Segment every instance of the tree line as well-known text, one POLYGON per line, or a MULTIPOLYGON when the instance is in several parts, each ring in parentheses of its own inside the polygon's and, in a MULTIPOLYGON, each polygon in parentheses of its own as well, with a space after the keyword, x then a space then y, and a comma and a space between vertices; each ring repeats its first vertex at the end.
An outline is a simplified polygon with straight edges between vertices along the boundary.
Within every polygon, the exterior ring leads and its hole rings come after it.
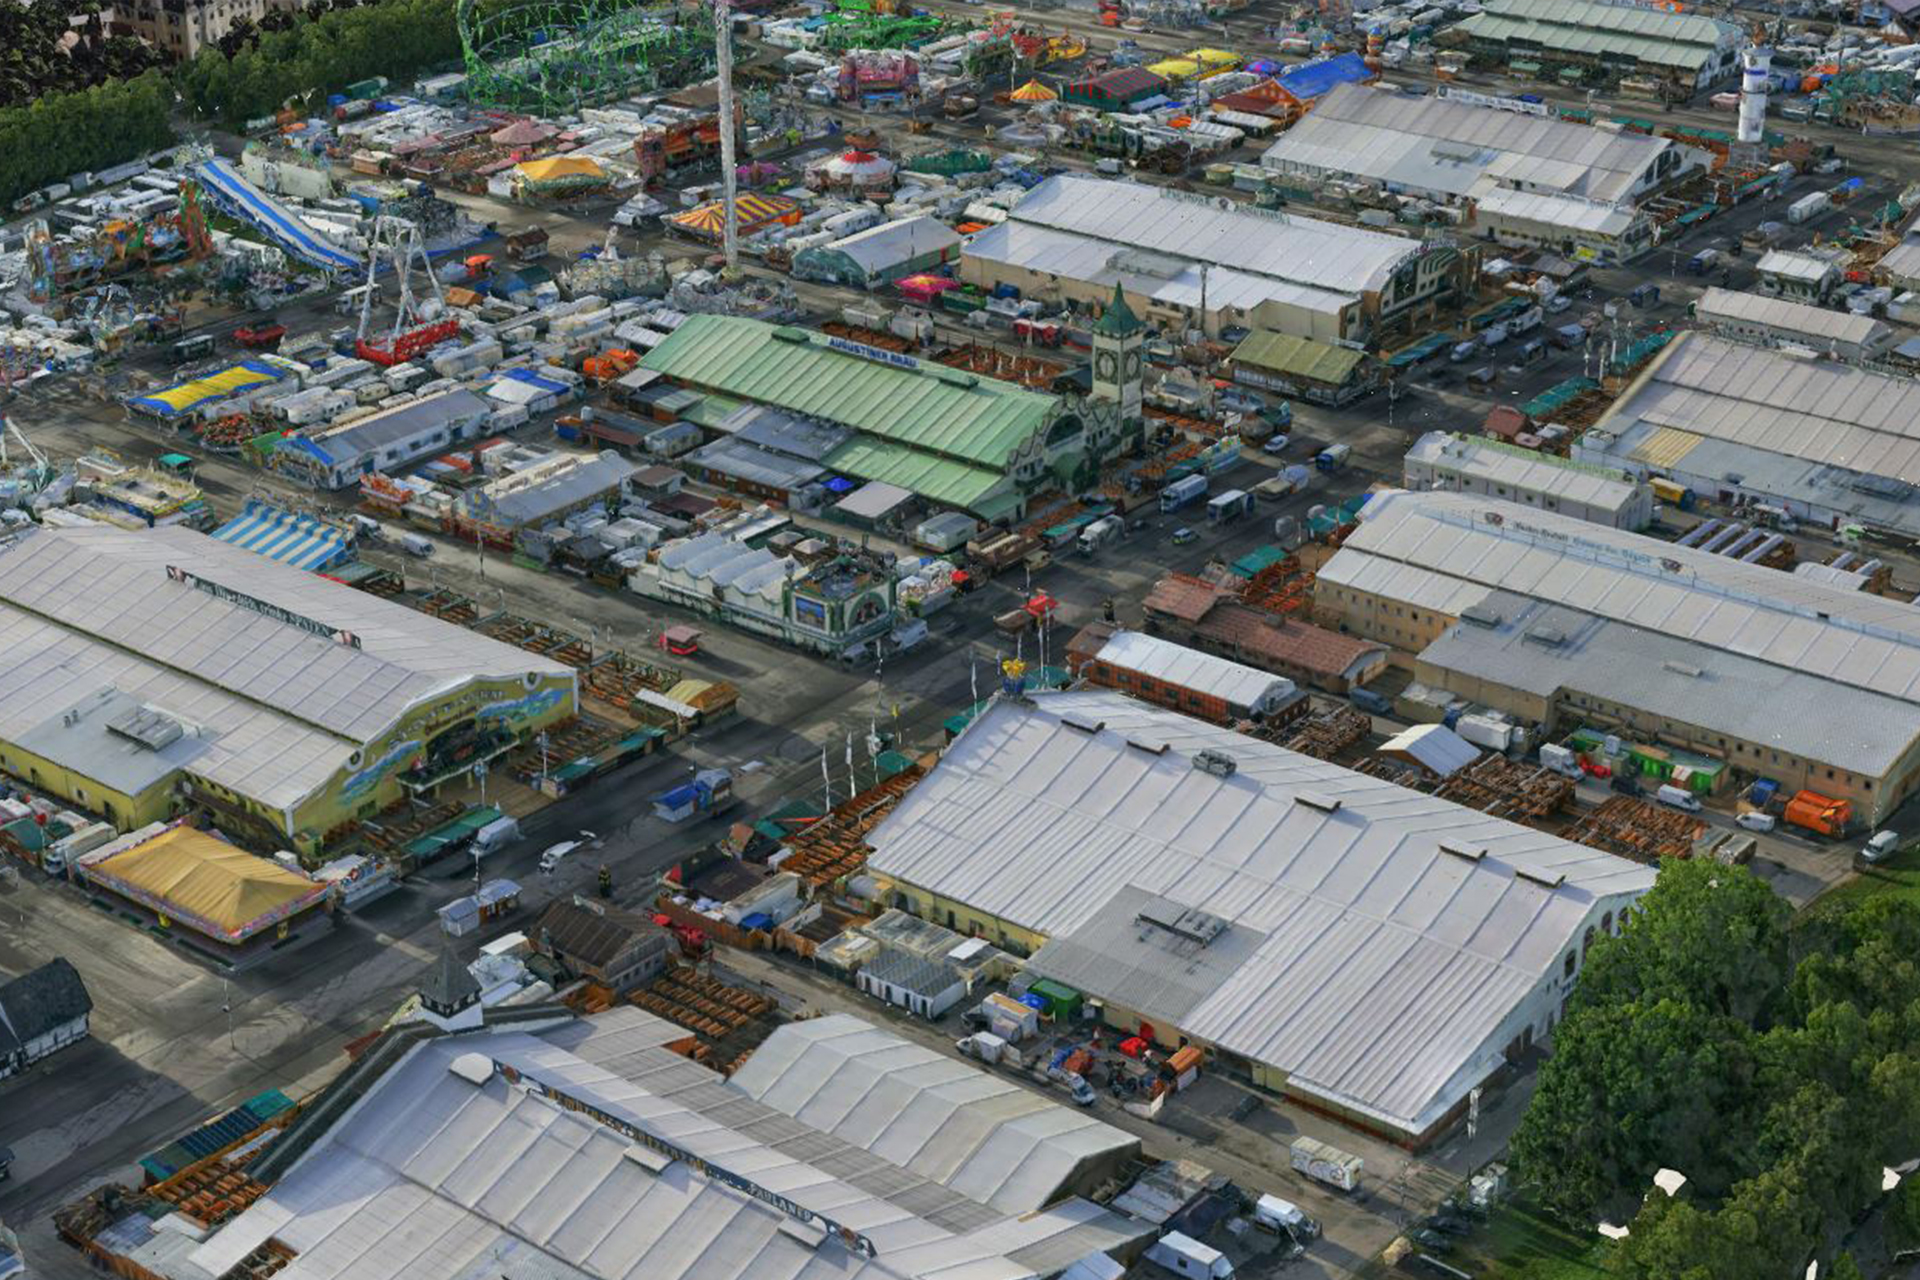
POLYGON ((28 106, 0 109, 0 203, 10 204, 19 197, 79 172, 103 169, 172 144, 175 135, 168 119, 174 91, 165 76, 150 70, 132 79, 106 82, 77 92, 44 96, 28 106))
MULTIPOLYGON (((1840 1244, 1851 1226, 1882 1200, 1882 1169, 1920 1156, 1920 904, 1879 896, 1798 921, 1769 887, 1744 869, 1671 859, 1619 937, 1596 939, 1511 1149, 1516 1173, 1535 1202, 1572 1225, 1625 1224, 1631 1233, 1612 1250, 1610 1269, 1623 1280, 1795 1280, 1818 1257, 1822 1276, 1858 1274, 1840 1244), (1652 1176, 1666 1167, 1690 1180, 1677 1197, 1652 1189, 1652 1176)), ((1920 1244, 1920 1177, 1909 1179, 1886 1209, 1888 1242, 1920 1244)))
POLYGON ((379 0, 343 7, 317 4, 256 28, 245 28, 166 74, 152 69, 129 79, 111 79, 77 91, 46 94, 23 106, 0 109, 0 205, 80 171, 105 169, 173 143, 176 104, 199 119, 235 129, 249 120, 273 114, 290 102, 309 112, 322 108, 326 93, 377 75, 401 82, 461 56, 453 0, 379 0))

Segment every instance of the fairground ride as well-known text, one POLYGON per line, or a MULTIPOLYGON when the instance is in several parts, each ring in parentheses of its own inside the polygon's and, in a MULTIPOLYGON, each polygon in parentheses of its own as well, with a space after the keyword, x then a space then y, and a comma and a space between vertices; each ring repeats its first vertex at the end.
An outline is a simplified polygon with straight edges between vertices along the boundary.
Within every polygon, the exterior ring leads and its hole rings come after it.
POLYGON ((716 73, 710 7, 704 3, 633 4, 615 0, 528 0, 504 5, 484 0, 457 0, 456 19, 462 43, 469 98, 479 104, 540 114, 567 114, 635 92, 677 88, 709 78, 716 73))

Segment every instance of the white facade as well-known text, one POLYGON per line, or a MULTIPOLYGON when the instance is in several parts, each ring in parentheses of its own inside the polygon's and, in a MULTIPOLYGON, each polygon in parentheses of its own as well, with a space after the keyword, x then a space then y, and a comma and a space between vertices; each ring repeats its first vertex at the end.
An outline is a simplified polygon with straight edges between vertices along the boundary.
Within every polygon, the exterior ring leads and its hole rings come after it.
POLYGON ((1896 334, 1893 327, 1872 317, 1810 305, 1780 297, 1770 297, 1715 287, 1709 289, 1693 306, 1696 320, 1719 335, 1770 346, 1797 345, 1850 362, 1878 357, 1893 346, 1896 334))
POLYGON ((1397 316, 1447 290, 1459 255, 1412 239, 1148 185, 1068 175, 1042 182, 1009 211, 1006 221, 976 235, 963 251, 959 276, 984 288, 1012 284, 1026 296, 1105 306, 1118 283, 1132 311, 1149 324, 1178 332, 1197 326, 1214 336, 1224 327, 1243 325, 1327 341, 1366 338, 1378 321, 1397 316))
POLYGON ((1618 469, 1573 461, 1489 439, 1432 431, 1417 441, 1404 458, 1404 485, 1411 490, 1447 490, 1493 497, 1620 529, 1639 530, 1651 522, 1654 502, 1650 486, 1618 469))

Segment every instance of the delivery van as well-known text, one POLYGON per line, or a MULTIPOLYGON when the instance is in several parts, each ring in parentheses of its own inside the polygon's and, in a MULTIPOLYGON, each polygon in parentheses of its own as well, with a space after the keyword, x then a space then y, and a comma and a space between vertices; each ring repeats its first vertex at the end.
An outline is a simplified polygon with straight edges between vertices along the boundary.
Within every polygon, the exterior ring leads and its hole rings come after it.
POLYGON ((1663 805, 1688 812, 1699 812, 1702 806, 1698 798, 1690 792, 1674 784, 1664 784, 1655 792, 1655 799, 1663 805))

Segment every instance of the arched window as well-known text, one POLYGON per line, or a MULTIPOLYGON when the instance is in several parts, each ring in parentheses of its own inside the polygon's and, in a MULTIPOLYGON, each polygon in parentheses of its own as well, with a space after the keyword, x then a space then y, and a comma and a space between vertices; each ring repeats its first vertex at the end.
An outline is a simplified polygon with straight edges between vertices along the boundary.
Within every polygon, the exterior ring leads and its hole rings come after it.
POLYGON ((1573 977, 1577 961, 1576 952, 1570 951, 1565 956, 1563 972, 1563 976, 1569 979, 1573 977))
POLYGON ((1590 950, 1594 942, 1596 934, 1595 929, 1590 926, 1585 933, 1581 953, 1583 959, 1590 950))
POLYGON ((1613 933, 1613 914, 1609 912, 1603 915, 1600 928, 1602 932, 1609 935, 1613 933))

